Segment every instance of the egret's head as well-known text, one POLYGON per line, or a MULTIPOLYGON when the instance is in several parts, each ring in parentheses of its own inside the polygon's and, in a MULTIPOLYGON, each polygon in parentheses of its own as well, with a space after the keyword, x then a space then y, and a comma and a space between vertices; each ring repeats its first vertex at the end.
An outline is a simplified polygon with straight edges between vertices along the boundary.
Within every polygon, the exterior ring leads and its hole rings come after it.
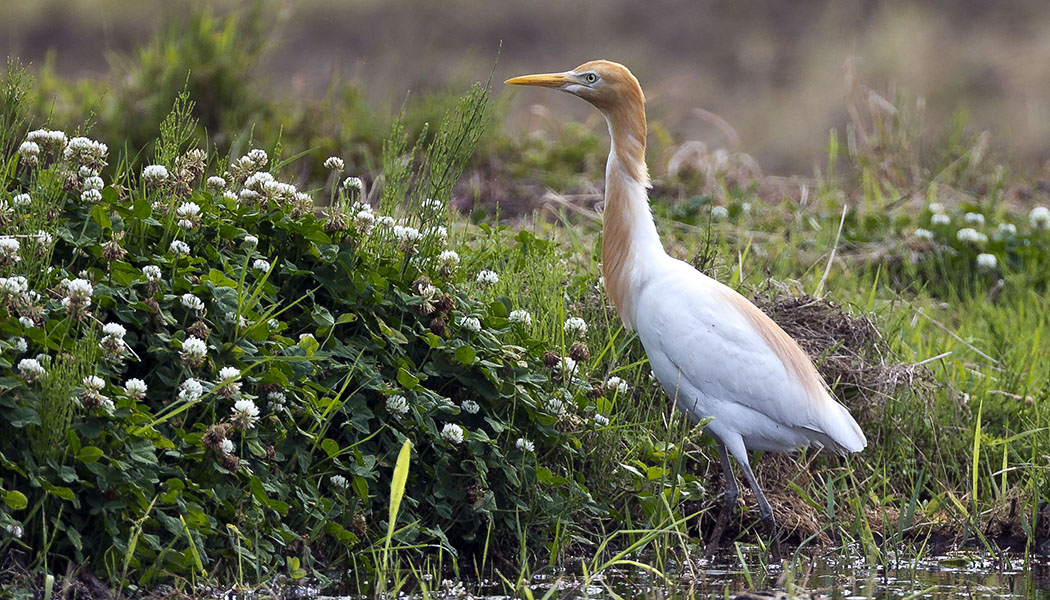
POLYGON ((620 64, 604 60, 594 60, 583 64, 570 71, 559 73, 525 75, 508 79, 505 83, 512 85, 526 85, 553 88, 573 94, 586 100, 607 115, 623 108, 644 110, 644 97, 638 81, 628 69, 620 64))

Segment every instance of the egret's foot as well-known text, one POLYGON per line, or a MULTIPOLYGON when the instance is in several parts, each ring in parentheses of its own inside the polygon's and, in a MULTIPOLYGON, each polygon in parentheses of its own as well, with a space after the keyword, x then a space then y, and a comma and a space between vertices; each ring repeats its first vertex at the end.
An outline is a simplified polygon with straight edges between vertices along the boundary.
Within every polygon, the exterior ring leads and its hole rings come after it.
POLYGON ((765 525, 770 542, 768 546, 772 563, 779 563, 782 557, 779 536, 779 529, 771 514, 768 518, 762 518, 765 525))
POLYGON ((710 557, 717 553, 719 548, 721 539, 723 536, 733 509, 735 504, 735 497, 732 504, 727 502, 723 504, 716 521, 714 529, 708 540, 705 550, 705 556, 710 557))

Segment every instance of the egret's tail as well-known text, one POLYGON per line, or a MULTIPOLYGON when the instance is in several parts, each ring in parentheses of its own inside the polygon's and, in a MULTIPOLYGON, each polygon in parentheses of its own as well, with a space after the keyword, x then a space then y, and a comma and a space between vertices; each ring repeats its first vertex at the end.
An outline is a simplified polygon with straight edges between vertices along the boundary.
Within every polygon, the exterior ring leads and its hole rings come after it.
POLYGON ((842 454, 861 451, 866 447, 867 441, 863 431, 849 412, 844 406, 832 400, 836 410, 828 411, 828 417, 825 424, 825 434, 835 443, 833 449, 842 454))

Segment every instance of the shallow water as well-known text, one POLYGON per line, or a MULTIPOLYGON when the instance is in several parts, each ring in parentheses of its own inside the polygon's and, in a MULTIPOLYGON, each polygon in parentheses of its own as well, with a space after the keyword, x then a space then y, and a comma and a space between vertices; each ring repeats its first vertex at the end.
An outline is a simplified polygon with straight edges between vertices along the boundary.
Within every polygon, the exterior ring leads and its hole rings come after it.
MULTIPOLYGON (((689 600, 693 598, 730 598, 747 591, 788 592, 788 597, 846 600, 865 598, 890 599, 1018 598, 1050 600, 1050 557, 1038 556, 1027 559, 1019 554, 991 555, 985 552, 955 552, 919 558, 900 558, 896 565, 892 554, 884 564, 869 563, 863 556, 850 559, 835 555, 798 558, 792 567, 762 567, 760 554, 755 549, 742 547, 740 555, 726 554, 711 560, 695 560, 687 564, 667 565, 665 577, 637 567, 625 566, 608 569, 585 580, 582 575, 566 573, 541 573, 533 577, 529 586, 535 598, 579 598, 621 600, 689 600)), ((495 582, 480 584, 446 582, 428 596, 445 599, 508 600, 508 588, 495 582)), ((323 596, 330 599, 347 600, 351 597, 323 596)), ((424 597, 405 594, 403 598, 424 597)))

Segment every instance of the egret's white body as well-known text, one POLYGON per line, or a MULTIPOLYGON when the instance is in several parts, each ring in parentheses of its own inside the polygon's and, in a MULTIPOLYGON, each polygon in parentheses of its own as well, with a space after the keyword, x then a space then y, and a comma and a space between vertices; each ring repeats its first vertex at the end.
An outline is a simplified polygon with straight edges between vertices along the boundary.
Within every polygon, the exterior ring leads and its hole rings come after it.
MULTIPOLYGON (((736 458, 756 496, 763 519, 773 525, 772 512, 749 466, 747 450, 787 452, 814 444, 841 453, 861 451, 867 444, 865 436, 846 408, 834 400, 808 356, 779 326, 739 293, 706 276, 684 262, 667 255, 661 243, 648 204, 649 181, 644 158, 646 130, 643 95, 635 77, 624 66, 606 61, 592 61, 565 73, 525 76, 507 80, 512 84, 554 87, 588 99, 607 118, 612 142, 606 171, 606 202, 603 226, 603 267, 607 290, 626 328, 636 329, 658 382, 693 423, 711 417, 705 431, 717 441, 726 478, 726 508, 735 503, 738 491, 727 454, 736 458)), ((715 545, 729 514, 724 510, 715 534, 715 545)))

